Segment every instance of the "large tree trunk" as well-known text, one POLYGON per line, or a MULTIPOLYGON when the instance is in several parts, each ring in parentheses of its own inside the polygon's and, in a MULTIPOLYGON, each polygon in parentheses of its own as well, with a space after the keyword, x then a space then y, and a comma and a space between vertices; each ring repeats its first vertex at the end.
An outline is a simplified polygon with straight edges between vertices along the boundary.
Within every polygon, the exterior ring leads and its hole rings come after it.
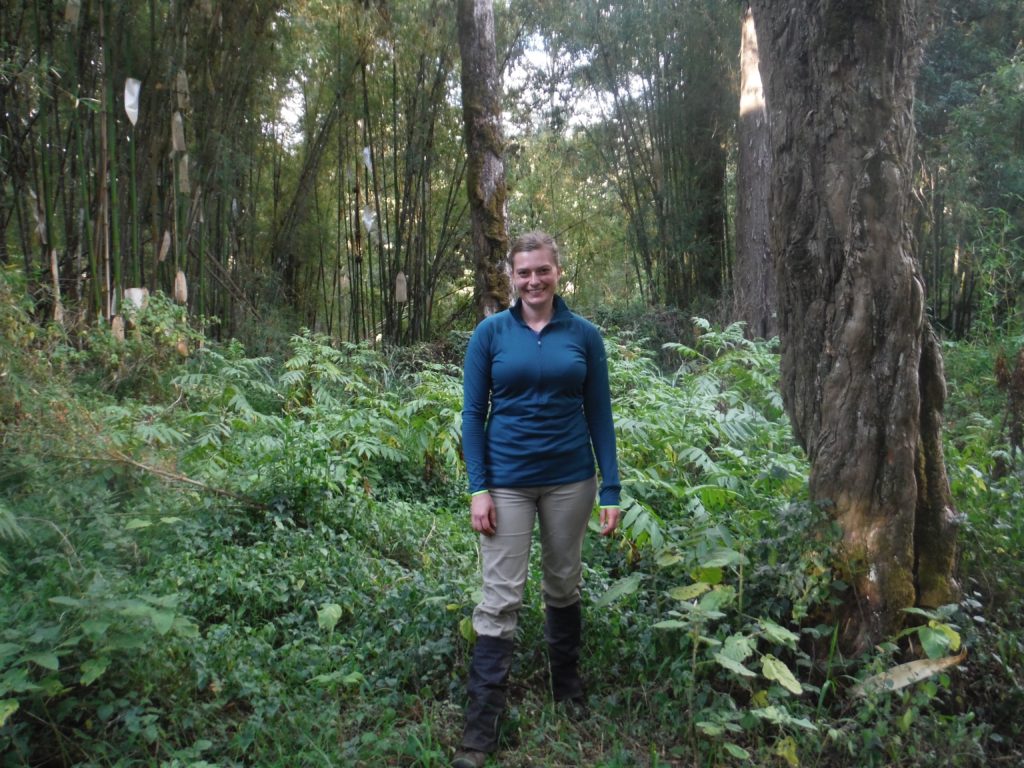
POLYGON ((914 79, 921 50, 921 0, 860 3, 808 0, 761 0, 755 4, 772 139, 771 239, 778 279, 783 394, 796 434, 811 461, 810 491, 814 500, 829 504, 844 533, 843 567, 853 592, 841 628, 845 648, 859 652, 900 627, 905 607, 954 601, 958 592, 953 576, 956 525, 941 449, 941 410, 945 390, 939 349, 924 315, 924 292, 913 251, 911 201, 914 79))
POLYGON ((776 301, 775 278, 770 251, 768 205, 771 158, 767 112, 759 67, 759 55, 753 13, 748 7, 742 22, 740 62, 741 69, 739 119, 737 126, 738 156, 737 168, 736 251, 733 284, 734 318, 745 321, 748 337, 772 338, 776 333, 775 311, 776 301))
POLYGON ((492 0, 458 0, 458 31, 462 66, 461 83, 465 137, 468 158, 467 185, 471 216, 473 253, 475 266, 475 296, 478 320, 509 305, 510 283, 503 263, 509 244, 506 223, 506 190, 501 119, 501 89, 498 73, 492 0))

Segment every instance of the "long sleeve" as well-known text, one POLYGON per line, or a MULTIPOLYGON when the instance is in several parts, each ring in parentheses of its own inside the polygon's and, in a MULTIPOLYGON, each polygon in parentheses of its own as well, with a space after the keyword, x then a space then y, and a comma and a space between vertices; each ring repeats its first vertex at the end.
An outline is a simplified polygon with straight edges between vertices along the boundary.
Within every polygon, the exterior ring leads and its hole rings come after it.
POLYGON ((621 488, 617 461, 616 442, 611 404, 607 358, 603 342, 597 329, 590 329, 586 339, 587 361, 587 376, 584 386, 584 410, 601 477, 599 498, 601 507, 619 505, 621 488))
POLYGON ((488 414, 491 388, 490 355, 490 334, 486 325, 482 324, 472 334, 465 357, 462 426, 462 446, 469 479, 469 492, 474 493, 487 488, 486 463, 485 426, 488 414))

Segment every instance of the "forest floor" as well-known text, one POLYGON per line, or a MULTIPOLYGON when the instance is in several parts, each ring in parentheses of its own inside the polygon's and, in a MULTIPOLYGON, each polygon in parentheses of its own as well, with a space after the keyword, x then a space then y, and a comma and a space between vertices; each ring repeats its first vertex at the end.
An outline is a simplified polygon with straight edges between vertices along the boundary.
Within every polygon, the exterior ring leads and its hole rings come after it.
MULTIPOLYGON (((77 335, 38 326, 11 300, 2 311, 0 421, 0 763, 4 766, 446 766, 458 740, 479 568, 459 454, 462 334, 430 347, 386 352, 299 334, 281 357, 253 358, 237 343, 218 345, 200 339, 173 305, 157 302, 123 343, 98 330, 77 335)), ((737 328, 706 329, 697 348, 675 344, 656 351, 611 330, 608 344, 626 500, 622 533, 610 540, 590 535, 585 546, 585 653, 590 715, 573 723, 552 706, 547 690, 539 582, 534 561, 519 629, 509 709, 496 766, 969 766, 1022 764, 1024 689, 1022 461, 1007 444, 1006 399, 995 378, 996 346, 946 344, 950 393, 946 436, 949 474, 961 517, 961 603, 913 618, 907 631, 854 660, 837 653, 827 610, 846 588, 833 574, 835 527, 806 498, 806 463, 793 441, 776 389, 777 352, 771 343, 745 341, 737 328), (967 650, 966 659, 912 684, 856 695, 856 684, 919 656, 939 664, 967 650)))

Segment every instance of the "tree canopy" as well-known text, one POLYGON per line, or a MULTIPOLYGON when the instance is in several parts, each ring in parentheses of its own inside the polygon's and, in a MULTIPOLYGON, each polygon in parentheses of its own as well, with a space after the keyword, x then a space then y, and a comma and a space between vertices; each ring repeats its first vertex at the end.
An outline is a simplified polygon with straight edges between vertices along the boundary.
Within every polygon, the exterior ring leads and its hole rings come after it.
MULTIPOLYGON (((25 266, 41 313, 71 307, 75 317, 112 318, 127 287, 171 290, 178 270, 186 276, 190 312, 218 321, 216 335, 248 335, 253 328, 314 327, 347 339, 422 340, 469 322, 472 260, 460 104, 459 59, 454 8, 439 2, 205 2, 47 3, 11 2, 3 21, 0 259, 25 266), (125 113, 127 85, 138 82, 136 123, 125 113), (399 274, 406 284, 408 301, 395 300, 399 274)), ((509 229, 545 227, 565 240, 572 286, 584 304, 664 306, 729 319, 735 248, 739 24, 743 9, 716 0, 537 3, 519 0, 495 7, 498 74, 502 77, 509 229)), ((980 333, 1019 323, 1020 228, 1019 145, 1021 12, 1016 2, 944 2, 934 16, 919 81, 915 230, 928 290, 928 311, 940 326, 959 336, 969 332, 980 313, 980 333)))

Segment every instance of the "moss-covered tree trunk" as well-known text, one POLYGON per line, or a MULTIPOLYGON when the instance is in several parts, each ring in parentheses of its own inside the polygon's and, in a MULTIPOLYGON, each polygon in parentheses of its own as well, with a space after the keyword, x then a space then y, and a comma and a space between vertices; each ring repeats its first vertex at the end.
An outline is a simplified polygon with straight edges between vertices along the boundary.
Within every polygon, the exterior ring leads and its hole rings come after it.
POLYGON ((829 504, 844 533, 844 567, 853 590, 840 626, 845 647, 854 651, 865 649, 901 626, 904 608, 917 604, 931 606, 956 599, 958 589, 953 575, 956 520, 945 475, 941 443, 941 412, 945 390, 940 353, 924 313, 924 291, 913 249, 911 201, 914 81, 921 52, 924 0, 853 3, 837 0, 762 0, 754 3, 772 140, 771 239, 778 279, 783 395, 796 432, 811 461, 810 491, 815 500, 829 504))
POLYGON ((509 245, 506 221, 506 190, 501 119, 501 87, 498 73, 492 0, 458 0, 458 32, 462 67, 461 82, 465 139, 468 159, 467 170, 467 185, 471 216, 475 283, 474 294, 478 320, 508 306, 510 292, 508 276, 502 264, 509 245))

